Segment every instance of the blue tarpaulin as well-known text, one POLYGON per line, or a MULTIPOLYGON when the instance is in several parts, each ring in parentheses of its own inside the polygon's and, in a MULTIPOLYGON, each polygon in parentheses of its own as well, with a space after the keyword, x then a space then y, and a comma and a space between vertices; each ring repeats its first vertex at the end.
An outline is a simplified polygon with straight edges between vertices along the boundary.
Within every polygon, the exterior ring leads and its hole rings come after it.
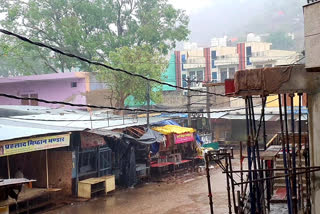
POLYGON ((155 123, 151 124, 154 126, 160 126, 171 125, 175 125, 180 126, 176 121, 172 120, 164 120, 166 121, 162 121, 155 123))

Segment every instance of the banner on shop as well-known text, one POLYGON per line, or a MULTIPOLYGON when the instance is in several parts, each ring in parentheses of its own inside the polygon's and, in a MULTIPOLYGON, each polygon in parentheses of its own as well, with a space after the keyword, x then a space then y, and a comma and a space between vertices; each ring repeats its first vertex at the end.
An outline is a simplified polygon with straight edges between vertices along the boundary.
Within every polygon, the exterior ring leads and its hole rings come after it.
POLYGON ((80 133, 81 141, 81 147, 84 148, 89 148, 93 147, 102 146, 106 144, 106 143, 103 137, 99 135, 92 133, 86 132, 82 132, 80 133))
POLYGON ((174 134, 174 136, 175 144, 179 144, 183 143, 190 142, 194 141, 194 138, 193 133, 185 133, 181 134, 174 134))
POLYGON ((69 146, 70 144, 70 134, 63 134, 61 135, 49 136, 33 138, 22 139, 10 141, 5 142, 0 144, 0 157, 18 154, 36 151, 50 149, 69 146))

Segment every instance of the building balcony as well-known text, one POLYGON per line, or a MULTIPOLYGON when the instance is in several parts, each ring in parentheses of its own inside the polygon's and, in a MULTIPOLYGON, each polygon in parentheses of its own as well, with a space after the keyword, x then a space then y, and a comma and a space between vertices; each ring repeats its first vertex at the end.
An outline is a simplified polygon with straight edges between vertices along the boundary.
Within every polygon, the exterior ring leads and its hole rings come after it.
POLYGON ((235 57, 218 57, 215 61, 215 66, 233 65, 239 64, 239 60, 238 56, 233 56, 235 57))
POLYGON ((185 70, 186 69, 192 69, 201 68, 205 68, 206 67, 205 63, 201 64, 203 63, 185 63, 187 64, 183 64, 185 70))

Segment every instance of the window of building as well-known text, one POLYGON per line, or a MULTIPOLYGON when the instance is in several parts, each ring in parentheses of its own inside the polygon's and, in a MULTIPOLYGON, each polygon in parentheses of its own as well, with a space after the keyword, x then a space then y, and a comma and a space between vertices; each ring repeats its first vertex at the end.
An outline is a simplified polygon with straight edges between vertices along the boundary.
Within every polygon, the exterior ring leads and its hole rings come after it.
POLYGON ((186 63, 186 55, 184 53, 181 57, 182 59, 182 63, 186 63))
POLYGON ((229 68, 229 78, 232 79, 234 78, 235 70, 235 68, 229 68))
MULTIPOLYGON (((198 74, 194 71, 190 71, 189 73, 189 77, 191 81, 195 81, 196 79, 196 75, 198 74)), ((195 87, 196 85, 196 83, 195 82, 191 82, 191 87, 195 87)))
POLYGON ((212 68, 216 68, 215 63, 216 58, 217 60, 216 52, 217 51, 211 51, 211 64, 212 68))
POLYGON ((197 81, 203 81, 204 80, 203 75, 203 71, 197 71, 197 81))
MULTIPOLYGON (((34 100, 21 100, 21 105, 25 105, 38 106, 38 101, 34 100)), ((36 93, 32 94, 21 94, 20 96, 24 98, 38 98, 38 94, 34 94, 36 93)))
POLYGON ((272 64, 267 64, 263 67, 273 67, 272 64))
POLYGON ((225 82, 225 79, 227 79, 228 69, 226 68, 221 68, 220 71, 221 78, 221 82, 225 82))
POLYGON ((190 71, 189 74, 190 79, 193 80, 194 80, 195 76, 195 71, 190 71))
POLYGON ((211 51, 211 59, 216 59, 217 55, 216 57, 216 51, 211 51))
POLYGON ((77 82, 71 82, 71 87, 73 88, 77 87, 77 82))
POLYGON ((251 46, 247 46, 249 47, 246 47, 246 52, 247 58, 246 56, 247 65, 251 65, 252 63, 250 61, 250 57, 252 57, 252 51, 251 46))
POLYGON ((263 65, 256 65, 256 68, 263 68, 263 65))
POLYGON ((212 82, 217 82, 217 72, 212 72, 212 82))
POLYGON ((184 53, 181 57, 182 61, 181 59, 182 63, 182 71, 185 71, 184 65, 186 62, 186 56, 184 53))
MULTIPOLYGON (((21 105, 29 105, 29 100, 25 100, 21 99, 21 105)), ((21 97, 25 98, 29 98, 28 94, 22 94, 21 97)))
MULTIPOLYGON (((38 106, 38 101, 34 100, 30 100, 30 105, 33 106, 38 106)), ((38 94, 30 94, 30 98, 38 98, 38 94)))
POLYGON ((187 87, 187 82, 186 81, 187 77, 186 74, 182 74, 182 83, 183 87, 187 87))

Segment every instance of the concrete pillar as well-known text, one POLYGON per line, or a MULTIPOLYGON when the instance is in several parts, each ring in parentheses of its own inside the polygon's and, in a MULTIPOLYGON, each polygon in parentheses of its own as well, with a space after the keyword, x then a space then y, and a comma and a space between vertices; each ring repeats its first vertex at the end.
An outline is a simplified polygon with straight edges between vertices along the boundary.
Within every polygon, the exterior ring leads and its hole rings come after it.
MULTIPOLYGON (((309 113, 309 132, 310 152, 310 162, 311 166, 320 166, 320 93, 314 93, 316 94, 309 95, 308 101, 309 113)), ((319 204, 320 198, 320 172, 316 172, 311 174, 311 193, 312 213, 315 214, 320 214, 320 202, 319 204)))

